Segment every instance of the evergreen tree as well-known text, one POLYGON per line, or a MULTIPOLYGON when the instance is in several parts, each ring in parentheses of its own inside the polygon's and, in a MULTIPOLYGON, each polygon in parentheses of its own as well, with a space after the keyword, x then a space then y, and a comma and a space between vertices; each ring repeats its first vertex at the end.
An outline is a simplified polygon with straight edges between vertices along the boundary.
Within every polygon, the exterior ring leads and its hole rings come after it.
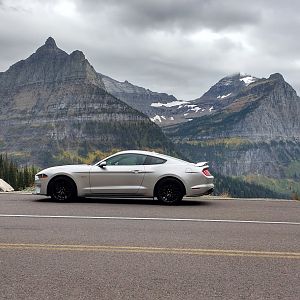
POLYGON ((34 182, 34 176, 37 172, 37 168, 33 166, 29 167, 28 166, 22 167, 18 167, 16 163, 11 159, 9 159, 7 154, 3 155, 4 154, 0 154, 0 178, 7 182, 8 183, 16 190, 21 190, 25 188, 33 186, 34 182))

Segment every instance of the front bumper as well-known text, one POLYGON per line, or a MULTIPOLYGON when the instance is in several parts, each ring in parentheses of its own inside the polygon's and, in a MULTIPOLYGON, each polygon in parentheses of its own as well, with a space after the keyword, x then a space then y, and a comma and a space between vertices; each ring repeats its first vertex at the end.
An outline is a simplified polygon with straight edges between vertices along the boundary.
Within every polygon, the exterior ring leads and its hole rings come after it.
POLYGON ((35 189, 33 193, 33 194, 40 195, 46 195, 46 184, 43 179, 41 179, 36 176, 35 177, 35 189))

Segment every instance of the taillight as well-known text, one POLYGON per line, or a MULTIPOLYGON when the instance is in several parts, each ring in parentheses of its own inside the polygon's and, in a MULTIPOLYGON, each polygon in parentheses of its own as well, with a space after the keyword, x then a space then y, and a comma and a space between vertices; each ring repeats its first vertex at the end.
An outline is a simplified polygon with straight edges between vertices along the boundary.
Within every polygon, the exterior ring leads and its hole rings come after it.
POLYGON ((208 169, 203 169, 202 172, 205 176, 212 176, 208 169))

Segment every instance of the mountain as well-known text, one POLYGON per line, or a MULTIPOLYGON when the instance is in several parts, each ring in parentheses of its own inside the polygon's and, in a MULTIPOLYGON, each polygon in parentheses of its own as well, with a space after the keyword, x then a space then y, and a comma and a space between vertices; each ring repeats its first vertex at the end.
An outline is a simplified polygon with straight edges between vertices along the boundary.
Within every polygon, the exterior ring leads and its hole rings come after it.
POLYGON ((36 52, 26 59, 18 62, 10 67, 6 72, 0 73, 0 152, 7 152, 19 158, 22 163, 33 162, 41 166, 55 163, 55 159, 61 152, 66 151, 86 156, 90 151, 101 150, 106 151, 112 148, 145 148, 160 149, 171 154, 173 147, 158 126, 151 122, 147 116, 131 107, 108 93, 101 78, 88 61, 82 52, 77 50, 69 54, 58 48, 53 38, 50 37, 36 52))
POLYGON ((162 127, 187 122, 202 116, 211 114, 217 110, 227 105, 234 96, 242 89, 259 79, 250 75, 238 73, 224 78, 212 87, 202 97, 189 101, 176 99, 173 95, 169 95, 165 93, 158 93, 132 84, 127 81, 121 82, 115 80, 107 76, 100 74, 99 75, 105 87, 108 92, 129 105, 147 115, 153 122, 162 127))
POLYGON ((212 111, 212 110, 216 111, 230 104, 233 99, 239 94, 239 92, 250 84, 260 79, 247 74, 237 73, 223 78, 209 89, 203 96, 192 101, 192 103, 202 107, 203 109, 212 111))
POLYGON ((105 87, 106 91, 139 111, 143 112, 145 114, 155 123, 161 127, 189 121, 190 116, 198 116, 203 114, 204 110, 203 111, 188 101, 179 100, 172 95, 170 95, 163 93, 154 92, 148 89, 134 85, 128 81, 120 82, 102 74, 98 74, 105 87))
POLYGON ((119 99, 138 110, 151 117, 155 112, 156 114, 155 107, 151 106, 154 102, 169 103, 177 100, 173 95, 169 95, 165 93, 159 93, 151 91, 142 87, 137 86, 130 83, 128 81, 120 82, 102 74, 98 74, 104 84, 107 91, 114 96, 119 99))
POLYGON ((300 99, 293 88, 286 82, 281 74, 276 73, 267 78, 260 79, 249 76, 240 78, 240 75, 222 79, 200 98, 194 101, 199 105, 215 106, 212 114, 196 118, 189 122, 167 127, 164 132, 176 142, 182 151, 193 160, 208 160, 215 171, 228 176, 242 176, 253 181, 262 182, 267 178, 273 178, 273 189, 277 184, 277 180, 290 180, 290 187, 299 180, 299 174, 296 167, 300 165, 300 99), (242 79, 244 83, 238 82, 242 79))
MULTIPOLYGON (((260 79, 246 86, 233 96, 228 96, 226 100, 218 100, 223 102, 215 107, 214 114, 200 118, 195 119, 191 122, 175 127, 178 135, 186 137, 192 136, 195 139, 225 138, 234 137, 246 138, 253 141, 268 141, 278 139, 288 140, 300 137, 300 120, 299 116, 300 108, 300 101, 295 91, 289 84, 285 82, 283 76, 277 73, 272 75, 267 79, 260 79)), ((213 99, 209 105, 212 105, 213 99)), ((199 101, 204 98, 201 97, 199 101)))

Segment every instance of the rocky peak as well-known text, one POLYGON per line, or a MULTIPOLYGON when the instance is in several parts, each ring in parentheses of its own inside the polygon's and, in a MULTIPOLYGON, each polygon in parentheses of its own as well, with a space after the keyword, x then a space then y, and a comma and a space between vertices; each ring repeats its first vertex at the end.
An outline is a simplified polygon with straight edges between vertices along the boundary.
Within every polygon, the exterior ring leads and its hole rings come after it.
POLYGON ((17 87, 32 84, 49 84, 66 81, 87 82, 94 84, 101 88, 105 88, 100 78, 99 79, 97 74, 86 58, 82 51, 76 50, 69 54, 57 47, 55 40, 51 36, 46 40, 45 44, 38 48, 36 52, 26 59, 19 62, 10 67, 8 71, 3 73, 0 79, 0 88, 6 89, 7 88, 17 87))
POLYGON ((74 50, 76 51, 73 51, 70 55, 71 58, 78 61, 83 61, 85 60, 85 56, 83 52, 78 50, 74 50))
POLYGON ((242 91, 246 87, 260 79, 255 77, 248 74, 237 73, 229 76, 224 77, 213 86, 201 97, 195 100, 195 104, 201 107, 207 108, 212 107, 215 109, 221 108, 230 104, 234 97, 242 91))
POLYGON ((37 51, 32 55, 31 56, 32 59, 36 59, 37 57, 42 58, 40 57, 47 56, 49 59, 49 56, 57 56, 58 54, 62 55, 66 55, 66 52, 57 47, 55 40, 51 37, 49 37, 43 45, 37 49, 37 51))
POLYGON ((223 78, 218 82, 206 93, 201 97, 208 98, 206 97, 221 99, 221 100, 230 96, 234 94, 236 94, 243 88, 258 80, 257 78, 252 76, 248 74, 244 74, 238 73, 223 78))
POLYGON ((280 102, 284 101, 288 101, 291 99, 297 99, 297 94, 295 90, 291 87, 289 83, 286 82, 283 76, 279 73, 274 73, 269 76, 269 78, 263 78, 258 80, 253 84, 241 91, 241 93, 237 96, 243 96, 252 95, 252 99, 254 96, 262 98, 269 97, 272 100, 276 99, 280 101, 280 102))
POLYGON ((46 41, 44 45, 46 47, 52 49, 57 48, 57 46, 55 40, 51 37, 49 37, 46 41))
POLYGON ((279 73, 273 73, 275 74, 271 74, 269 78, 270 80, 283 81, 284 81, 284 77, 279 73))

